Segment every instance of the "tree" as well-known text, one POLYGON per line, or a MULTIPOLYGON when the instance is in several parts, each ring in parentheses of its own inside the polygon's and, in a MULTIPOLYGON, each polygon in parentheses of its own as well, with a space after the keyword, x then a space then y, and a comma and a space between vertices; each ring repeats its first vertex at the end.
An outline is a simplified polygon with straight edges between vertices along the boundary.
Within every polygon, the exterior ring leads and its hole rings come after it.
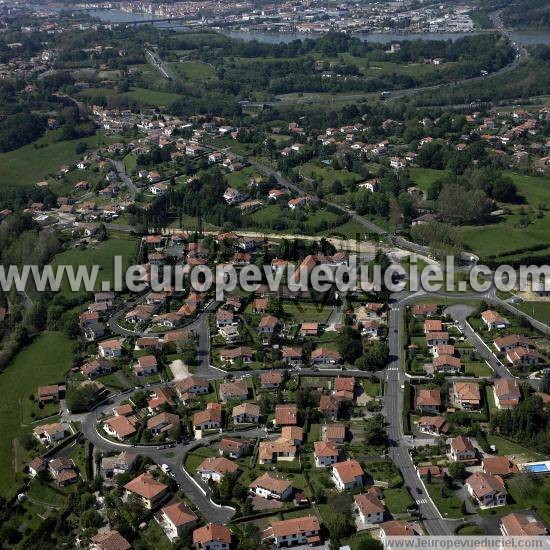
POLYGON ((452 462, 448 467, 448 471, 452 478, 459 480, 465 479, 467 475, 467 471, 465 465, 460 462, 452 462))
POLYGON ((365 444, 368 446, 381 446, 385 444, 386 440, 386 433, 384 419, 382 415, 378 414, 370 418, 365 421, 365 432, 364 430, 365 444))
POLYGON ((338 350, 344 361, 352 364, 361 356, 363 349, 360 332, 350 327, 344 327, 339 336, 337 342, 338 350))
POLYGON ((103 522, 101 515, 97 511, 93 509, 88 509, 81 513, 80 518, 80 526, 85 529, 94 528, 100 527, 103 522))
POLYGON ((388 364, 389 358, 389 348, 387 344, 383 342, 377 341, 370 344, 366 349, 364 353, 357 363, 360 368, 364 370, 379 370, 383 368, 388 364))
POLYGON ((73 413, 80 413, 87 412, 95 402, 97 397, 97 391, 94 385, 88 385, 82 386, 72 385, 67 389, 66 396, 66 403, 69 410, 73 413))
POLYGON ((549 369, 545 369, 543 373, 543 377, 541 383, 541 391, 546 394, 550 394, 550 371, 549 369))

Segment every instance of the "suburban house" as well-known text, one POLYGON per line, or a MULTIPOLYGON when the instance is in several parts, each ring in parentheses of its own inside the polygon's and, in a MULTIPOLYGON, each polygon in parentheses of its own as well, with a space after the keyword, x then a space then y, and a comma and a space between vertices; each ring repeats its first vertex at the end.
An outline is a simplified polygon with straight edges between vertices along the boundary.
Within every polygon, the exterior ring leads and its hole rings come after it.
POLYGON ((385 507, 380 500, 374 494, 362 493, 354 496, 354 506, 361 521, 364 525, 381 523, 384 521, 385 507))
POLYGON ((311 337, 315 337, 319 335, 319 324, 315 322, 305 322, 301 324, 300 329, 300 335, 304 337, 311 336, 311 337))
POLYGON ((115 475, 126 473, 133 469, 137 461, 137 455, 126 451, 123 451, 117 455, 102 458, 100 467, 101 473, 103 478, 113 477, 115 475))
POLYGON ((300 545, 315 545, 321 541, 320 534, 320 526, 319 521, 316 516, 306 516, 291 519, 272 522, 269 528, 264 531, 261 536, 263 541, 273 541, 273 545, 277 548, 283 548, 300 545))
POLYGON ((314 441, 314 447, 315 467, 326 467, 331 466, 338 462, 339 454, 339 450, 335 443, 324 441, 314 441))
POLYGON ((287 365, 292 366, 300 366, 302 363, 302 359, 303 353, 301 347, 294 347, 282 346, 282 356, 283 360, 287 365))
POLYGON ((131 545, 117 530, 109 530, 109 531, 98 533, 90 538, 90 550, 131 550, 131 545))
POLYGON ((222 413, 220 408, 207 408, 206 410, 197 412, 193 416, 193 428, 196 430, 202 430, 217 429, 221 427, 222 413))
POLYGON ((419 419, 417 425, 418 429, 426 433, 437 435, 446 434, 448 431, 448 426, 445 418, 441 416, 424 416, 419 419))
POLYGON ((176 405, 175 404, 175 396, 172 387, 157 387, 152 393, 151 397, 148 401, 148 409, 150 413, 152 413, 160 409, 165 404, 172 406, 176 405))
POLYGON ((99 343, 98 346, 99 353, 103 358, 114 357, 121 357, 123 348, 123 339, 111 339, 99 343))
POLYGON ((234 324, 234 315, 232 311, 223 309, 218 309, 216 313, 216 325, 218 329, 224 327, 229 326, 234 324))
POLYGON ((529 365, 527 366, 537 365, 542 359, 542 357, 536 350, 528 348, 519 347, 507 350, 506 356, 507 360, 512 364, 517 365, 529 365))
POLYGON ((258 423, 260 416, 260 408, 257 404, 253 403, 245 403, 237 405, 233 409, 232 413, 233 423, 258 423))
POLYGON ((253 314, 264 314, 268 306, 268 299, 266 298, 257 298, 255 299, 254 299, 251 305, 251 309, 253 314))
POLYGON ((267 315, 262 317, 258 325, 258 332, 263 335, 269 335, 274 334, 278 325, 278 321, 277 317, 271 315, 267 315))
POLYGON ((193 544, 197 550, 229 550, 231 545, 232 534, 230 529, 224 525, 214 524, 210 523, 193 531, 193 544))
POLYGON ((133 494, 139 498, 144 506, 150 510, 156 509, 169 493, 169 487, 153 478, 149 473, 143 473, 129 482, 124 487, 127 495, 133 494))
POLYGON ((111 373, 116 370, 116 365, 108 360, 100 359, 96 359, 83 364, 80 370, 86 376, 91 379, 106 375, 111 373))
POLYGON ((432 364, 434 372, 444 372, 450 374, 455 374, 461 372, 461 362, 459 358, 449 355, 442 355, 438 354, 437 357, 434 357, 432 364))
POLYGON ((542 521, 537 517, 533 511, 529 511, 525 512, 513 512, 501 518, 500 525, 500 530, 503 536, 509 537, 528 536, 541 536, 548 535, 548 530, 542 521))
POLYGON ((522 348, 535 349, 535 346, 531 339, 525 336, 517 335, 509 335, 494 339, 494 345, 497 350, 502 353, 506 353, 510 350, 521 347, 522 348))
POLYGON ((128 404, 123 404, 115 407, 113 408, 113 412, 115 416, 123 416, 128 417, 133 415, 134 411, 134 410, 131 404, 127 403, 128 404))
POLYGON ((282 438, 274 441, 261 441, 259 444, 259 464, 266 464, 275 463, 280 460, 287 461, 293 461, 296 455, 296 446, 291 442, 282 438))
POLYGON ((416 391, 415 402, 415 408, 425 413, 434 413, 438 412, 441 406, 441 395, 439 389, 419 389, 416 391))
POLYGON ((283 381, 283 374, 279 371, 272 371, 268 372, 262 372, 260 376, 261 387, 264 389, 276 389, 280 387, 283 381))
POLYGON ((334 389, 333 394, 337 397, 342 399, 346 399, 352 401, 355 396, 355 377, 344 377, 340 376, 335 379, 334 384, 334 389))
POLYGON ((384 544, 386 537, 396 537, 411 536, 415 536, 415 532, 411 525, 407 522, 398 520, 392 520, 380 524, 380 541, 384 544))
POLYGON ((503 480, 499 477, 481 472, 476 472, 466 479, 465 484, 468 492, 477 502, 482 509, 506 505, 507 493, 503 480))
POLYGON ((157 358, 153 355, 146 355, 138 358, 138 363, 134 367, 134 371, 137 376, 149 376, 154 374, 158 372, 157 358))
POLYGON ((478 410, 481 405, 481 396, 479 386, 477 383, 471 382, 453 382, 453 399, 456 406, 464 410, 478 410))
POLYGON ((226 437, 221 440, 218 445, 218 451, 220 455, 238 459, 243 455, 245 451, 250 447, 250 443, 248 440, 244 440, 226 437))
POLYGON ((445 345, 449 343, 449 336, 448 332, 442 331, 436 332, 431 332, 426 335, 426 338, 428 346, 431 347, 442 345, 445 345))
POLYGON ((64 426, 60 423, 54 423, 48 424, 40 425, 33 429, 33 435, 37 438, 40 443, 47 445, 51 445, 58 441, 64 439, 66 431, 64 426))
POLYGON ((499 476, 503 478, 515 474, 519 473, 519 469, 516 464, 511 461, 507 456, 488 456, 482 459, 482 471, 487 474, 499 476))
POLYGON ((288 499, 292 494, 293 490, 292 483, 288 480, 274 475, 268 472, 266 472, 249 484, 249 490, 253 493, 263 498, 284 501, 288 499))
POLYGON ((493 390, 494 390, 495 402, 499 409, 504 409, 516 407, 518 405, 521 398, 521 394, 519 386, 515 379, 507 378, 500 378, 495 380, 493 390))
POLYGON ((41 472, 46 470, 47 464, 44 459, 39 457, 35 457, 27 466, 28 471, 31 477, 35 477, 41 472))
POLYGON ((326 348, 320 347, 311 352, 311 364, 317 366, 335 366, 340 364, 341 360, 341 356, 339 352, 326 348))
POLYGON ((454 345, 448 344, 445 345, 435 346, 431 351, 434 357, 445 356, 449 356, 454 357, 455 353, 455 349, 454 345))
POLYGON ((321 429, 321 436, 323 441, 330 442, 338 444, 343 444, 346 439, 346 427, 344 424, 336 423, 330 424, 324 424, 321 429))
POLYGON ((275 408, 275 425, 280 426, 292 426, 298 424, 298 413, 296 404, 277 404, 275 408))
POLYGON ((251 363, 253 356, 253 352, 252 348, 245 346, 239 347, 220 351, 220 359, 225 362, 230 364, 234 364, 237 360, 241 360, 243 364, 244 363, 251 363))
POLYGON ((248 388, 247 384, 245 380, 234 380, 236 381, 221 383, 219 387, 219 395, 224 403, 230 399, 235 399, 246 400, 248 397, 248 388))
POLYGON ((48 466, 50 473, 59 486, 65 486, 77 482, 79 476, 74 462, 69 457, 60 457, 49 461, 48 466))
POLYGON ((61 387, 57 384, 53 384, 55 385, 41 386, 37 388, 36 396, 39 402, 43 404, 59 402, 61 387))
POLYGON ((346 461, 338 463, 332 465, 332 477, 336 487, 339 490, 354 490, 352 489, 363 487, 363 480, 364 472, 358 461, 351 459, 346 460, 346 461))
POLYGON ((219 483, 224 475, 235 475, 239 469, 237 464, 222 456, 223 457, 211 457, 207 458, 201 463, 197 469, 197 473, 201 476, 204 481, 212 480, 214 482, 219 483))
POLYGON ((189 528, 195 527, 198 520, 198 518, 183 502, 176 502, 174 503, 162 508, 163 509, 154 517, 169 539, 172 541, 184 534, 189 528))
POLYGON ((338 417, 341 402, 339 398, 332 394, 328 395, 324 394, 320 396, 319 411, 327 420, 335 421, 338 417))
POLYGON ((196 396, 205 394, 209 392, 209 383, 207 379, 196 376, 193 375, 181 381, 177 382, 175 386, 177 394, 184 402, 196 396))
POLYGON ((122 441, 136 435, 137 431, 136 427, 137 423, 137 418, 134 416, 126 417, 128 416, 116 416, 116 415, 106 420, 103 424, 103 428, 108 435, 122 441))
POLYGON ((180 417, 176 414, 171 413, 167 412, 161 412, 161 413, 152 417, 147 420, 147 428, 152 434, 157 435, 171 430, 176 427, 180 425, 180 417))
POLYGON ((424 334, 426 335, 432 332, 442 332, 443 328, 442 321, 437 319, 429 319, 424 322, 424 334))
POLYGON ((288 441, 298 447, 303 443, 304 434, 302 428, 297 426, 284 426, 281 430, 281 437, 278 439, 288 441))
POLYGON ((420 303, 422 304, 417 304, 413 306, 412 312, 415 317, 430 317, 437 314, 438 310, 437 304, 433 304, 420 303))
POLYGON ((493 310, 486 310, 481 313, 481 317, 486 326, 488 330, 496 330, 505 329, 509 324, 509 322, 497 312, 493 310))
POLYGON ((461 462, 473 462, 477 461, 477 452, 470 439, 464 436, 460 435, 452 439, 450 446, 451 451, 451 456, 454 461, 461 462))

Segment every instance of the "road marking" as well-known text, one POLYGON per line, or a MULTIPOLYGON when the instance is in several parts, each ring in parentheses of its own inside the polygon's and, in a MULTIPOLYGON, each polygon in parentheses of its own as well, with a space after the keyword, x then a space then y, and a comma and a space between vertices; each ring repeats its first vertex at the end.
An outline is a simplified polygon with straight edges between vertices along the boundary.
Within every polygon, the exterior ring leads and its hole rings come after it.
POLYGON ((415 501, 417 502, 415 503, 420 504, 427 504, 427 499, 420 499, 415 501))

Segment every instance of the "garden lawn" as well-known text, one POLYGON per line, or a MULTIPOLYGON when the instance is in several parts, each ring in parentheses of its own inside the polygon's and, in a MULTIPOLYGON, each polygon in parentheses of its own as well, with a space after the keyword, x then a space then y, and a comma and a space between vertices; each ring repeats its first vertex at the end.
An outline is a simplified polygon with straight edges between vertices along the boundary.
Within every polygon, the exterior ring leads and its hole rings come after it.
POLYGON ((326 323, 326 322, 330 316, 332 310, 330 307, 311 303, 297 302, 288 302, 284 304, 283 308, 286 313, 292 316, 297 323, 308 322, 315 322, 326 323))
POLYGON ((517 457, 523 457, 537 460, 543 458, 543 456, 535 451, 522 446, 503 437, 491 434, 486 435, 489 445, 495 445, 497 454, 500 455, 514 455, 517 457))
POLYGON ((200 447, 187 454, 185 461, 184 467, 191 475, 195 474, 197 469, 203 461, 207 458, 217 456, 217 452, 213 448, 207 447, 200 447))
POLYGON ((385 504, 389 512, 393 514, 400 513, 406 513, 407 507, 413 504, 413 500, 408 492, 403 486, 399 488, 387 489, 383 489, 385 504))
POLYGON ((425 483, 425 486, 431 498, 443 517, 454 519, 462 518, 463 516, 461 509, 461 500, 455 495, 453 491, 447 488, 441 483, 430 483, 432 484, 425 483))
MULTIPOLYGON (((100 290, 103 281, 110 281, 112 289, 114 274, 114 256, 119 255, 123 257, 122 264, 123 271, 133 263, 137 248, 137 239, 127 234, 119 233, 112 233, 112 235, 108 240, 95 244, 84 249, 73 248, 56 255, 52 264, 54 269, 60 265, 72 265, 75 270, 80 265, 85 265, 89 271, 95 265, 100 266, 94 290, 100 290)), ((65 276, 59 290, 67 297, 84 296, 87 292, 83 287, 78 291, 72 291, 65 276)))
POLYGON ((31 344, 20 351, 4 372, 0 373, 0 415, 2 419, 2 428, 0 432, 0 495, 5 496, 12 496, 13 492, 17 487, 14 478, 14 471, 13 440, 24 433, 32 431, 32 426, 22 426, 20 418, 20 401, 28 399, 29 395, 35 393, 38 386, 64 381, 66 372, 72 367, 73 351, 73 344, 65 334, 54 332, 46 332, 37 336, 31 344))

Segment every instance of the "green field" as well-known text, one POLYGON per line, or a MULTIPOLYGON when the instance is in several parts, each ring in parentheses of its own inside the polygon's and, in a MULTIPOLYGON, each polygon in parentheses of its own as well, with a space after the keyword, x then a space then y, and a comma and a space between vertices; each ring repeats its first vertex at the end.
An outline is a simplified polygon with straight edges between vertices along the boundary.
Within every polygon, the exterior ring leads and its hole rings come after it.
POLYGON ((28 400, 29 396, 35 392, 38 386, 51 384, 59 381, 63 381, 66 373, 72 365, 73 351, 73 343, 63 333, 47 332, 36 337, 32 344, 22 350, 0 376, 0 412, 2 419, 2 430, 0 430, 0 495, 11 495, 17 486, 14 476, 14 439, 31 430, 31 426, 22 426, 20 416, 20 402, 28 400))
POLYGON ((515 304, 516 308, 531 316, 540 321, 546 323, 550 323, 550 302, 524 302, 519 304, 515 304))
POLYGON ((480 255, 503 255, 513 253, 515 250, 547 242, 550 229, 550 215, 546 209, 550 203, 550 189, 548 178, 527 176, 505 171, 504 176, 510 177, 516 185, 519 194, 525 200, 524 204, 516 205, 506 205, 507 214, 502 217, 499 222, 480 227, 466 227, 458 229, 458 233, 464 242, 476 253, 480 255), (528 215, 529 223, 526 227, 520 225, 521 213, 528 215), (506 238, 501 238, 504 233, 506 238))
MULTIPOLYGON (((54 269, 60 265, 72 265, 75 269, 80 265, 86 266, 89 270, 95 265, 101 266, 100 267, 94 290, 100 290, 102 281, 110 281, 112 285, 114 274, 114 256, 119 255, 123 257, 122 265, 124 269, 133 263, 136 252, 137 242, 135 238, 125 234, 121 233, 111 237, 107 240, 82 249, 73 248, 56 255, 52 264, 54 269)), ((60 291, 67 296, 85 295, 88 292, 83 288, 79 291, 71 291, 69 283, 64 276, 60 291)))
POLYGON ((445 171, 427 168, 411 167, 409 171, 411 178, 417 186, 421 188, 422 190, 427 191, 432 183, 445 176, 446 172, 445 171))
POLYGON ((185 79, 196 81, 203 81, 212 79, 216 77, 216 72, 213 66, 203 62, 197 61, 186 61, 179 63, 171 63, 169 66, 177 75, 185 79))
POLYGON ((34 143, 0 155, 0 181, 6 184, 16 184, 20 185, 33 184, 44 179, 49 174, 56 171, 64 164, 74 163, 81 156, 76 154, 75 148, 78 143, 83 142, 87 144, 90 149, 105 143, 109 143, 115 141, 101 134, 70 141, 57 141, 60 135, 59 131, 51 131, 34 143))

